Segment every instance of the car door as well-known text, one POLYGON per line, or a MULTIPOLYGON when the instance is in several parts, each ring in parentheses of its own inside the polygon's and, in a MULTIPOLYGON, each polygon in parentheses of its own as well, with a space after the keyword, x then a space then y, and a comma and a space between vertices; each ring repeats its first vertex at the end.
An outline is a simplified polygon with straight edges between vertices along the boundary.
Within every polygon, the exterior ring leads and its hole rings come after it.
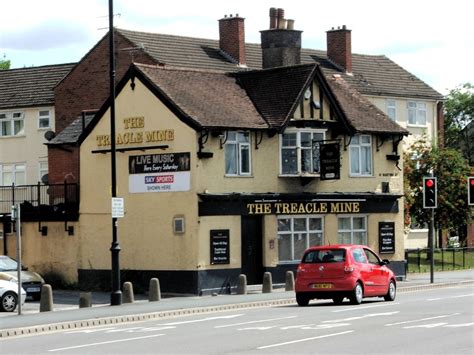
POLYGON ((375 281, 372 275, 372 265, 368 263, 367 257, 365 251, 361 248, 356 248, 352 250, 352 255, 357 269, 364 286, 364 296, 372 296, 375 292, 375 281))
POLYGON ((388 271, 386 270, 386 266, 381 263, 381 259, 370 249, 366 248, 364 251, 366 255, 368 261, 370 277, 371 282, 373 282, 373 291, 375 295, 385 294, 387 290, 388 284, 388 271))

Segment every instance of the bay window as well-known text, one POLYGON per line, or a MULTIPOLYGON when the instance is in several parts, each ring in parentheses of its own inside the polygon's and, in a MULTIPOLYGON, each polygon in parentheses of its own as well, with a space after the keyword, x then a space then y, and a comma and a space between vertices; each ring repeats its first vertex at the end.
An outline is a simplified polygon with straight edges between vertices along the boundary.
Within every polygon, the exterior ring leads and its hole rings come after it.
POLYGON ((324 140, 325 136, 325 131, 317 130, 303 130, 293 131, 289 130, 281 135, 281 141, 280 145, 281 149, 280 159, 281 163, 281 175, 293 175, 316 174, 320 173, 320 166, 319 145, 318 141, 324 140))

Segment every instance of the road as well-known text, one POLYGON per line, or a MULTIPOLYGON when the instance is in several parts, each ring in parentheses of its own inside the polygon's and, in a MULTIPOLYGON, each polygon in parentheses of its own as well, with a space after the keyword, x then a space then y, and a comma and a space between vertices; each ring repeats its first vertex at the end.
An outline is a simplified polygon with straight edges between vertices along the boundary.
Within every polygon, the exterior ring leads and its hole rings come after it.
POLYGON ((196 354, 255 353, 370 354, 471 354, 474 347, 474 289, 471 284, 456 287, 424 290, 399 294, 394 302, 385 302, 381 299, 367 299, 359 306, 345 304, 338 306, 329 301, 314 301, 307 307, 292 305, 267 308, 255 308, 180 317, 170 319, 128 323, 34 335, 0 339, 1 354, 36 354, 40 353, 77 354, 143 354, 157 353, 176 354, 191 353, 196 354))

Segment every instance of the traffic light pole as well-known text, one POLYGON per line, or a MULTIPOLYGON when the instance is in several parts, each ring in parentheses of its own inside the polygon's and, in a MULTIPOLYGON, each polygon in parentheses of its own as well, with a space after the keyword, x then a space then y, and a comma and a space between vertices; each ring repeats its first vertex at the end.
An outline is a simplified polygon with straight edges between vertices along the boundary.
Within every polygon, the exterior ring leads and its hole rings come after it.
POLYGON ((432 208, 431 211, 430 221, 429 226, 429 230, 428 235, 430 248, 429 249, 430 269, 430 283, 434 283, 434 233, 434 208, 432 208))

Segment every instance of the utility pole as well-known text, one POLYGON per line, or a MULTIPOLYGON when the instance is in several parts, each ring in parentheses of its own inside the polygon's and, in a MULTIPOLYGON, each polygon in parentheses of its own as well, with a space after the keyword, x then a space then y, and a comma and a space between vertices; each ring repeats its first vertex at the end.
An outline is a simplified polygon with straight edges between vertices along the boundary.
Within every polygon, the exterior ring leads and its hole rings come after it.
MULTIPOLYGON (((116 146, 115 123, 115 57, 114 38, 113 15, 113 0, 109 0, 109 47, 110 101, 110 129, 111 151, 111 186, 112 202, 117 195, 116 180, 116 146)), ((112 282, 111 305, 122 305, 122 293, 120 287, 120 269, 119 258, 120 246, 118 241, 117 228, 117 218, 112 217, 112 242, 110 250, 111 251, 112 271, 112 282)))
POLYGON ((18 315, 21 315, 22 311, 22 306, 21 302, 22 298, 22 288, 21 267, 22 263, 21 258, 21 213, 20 204, 15 204, 17 205, 12 205, 11 212, 11 219, 15 222, 16 226, 17 240, 16 254, 17 264, 17 278, 18 288, 17 299, 18 315))

